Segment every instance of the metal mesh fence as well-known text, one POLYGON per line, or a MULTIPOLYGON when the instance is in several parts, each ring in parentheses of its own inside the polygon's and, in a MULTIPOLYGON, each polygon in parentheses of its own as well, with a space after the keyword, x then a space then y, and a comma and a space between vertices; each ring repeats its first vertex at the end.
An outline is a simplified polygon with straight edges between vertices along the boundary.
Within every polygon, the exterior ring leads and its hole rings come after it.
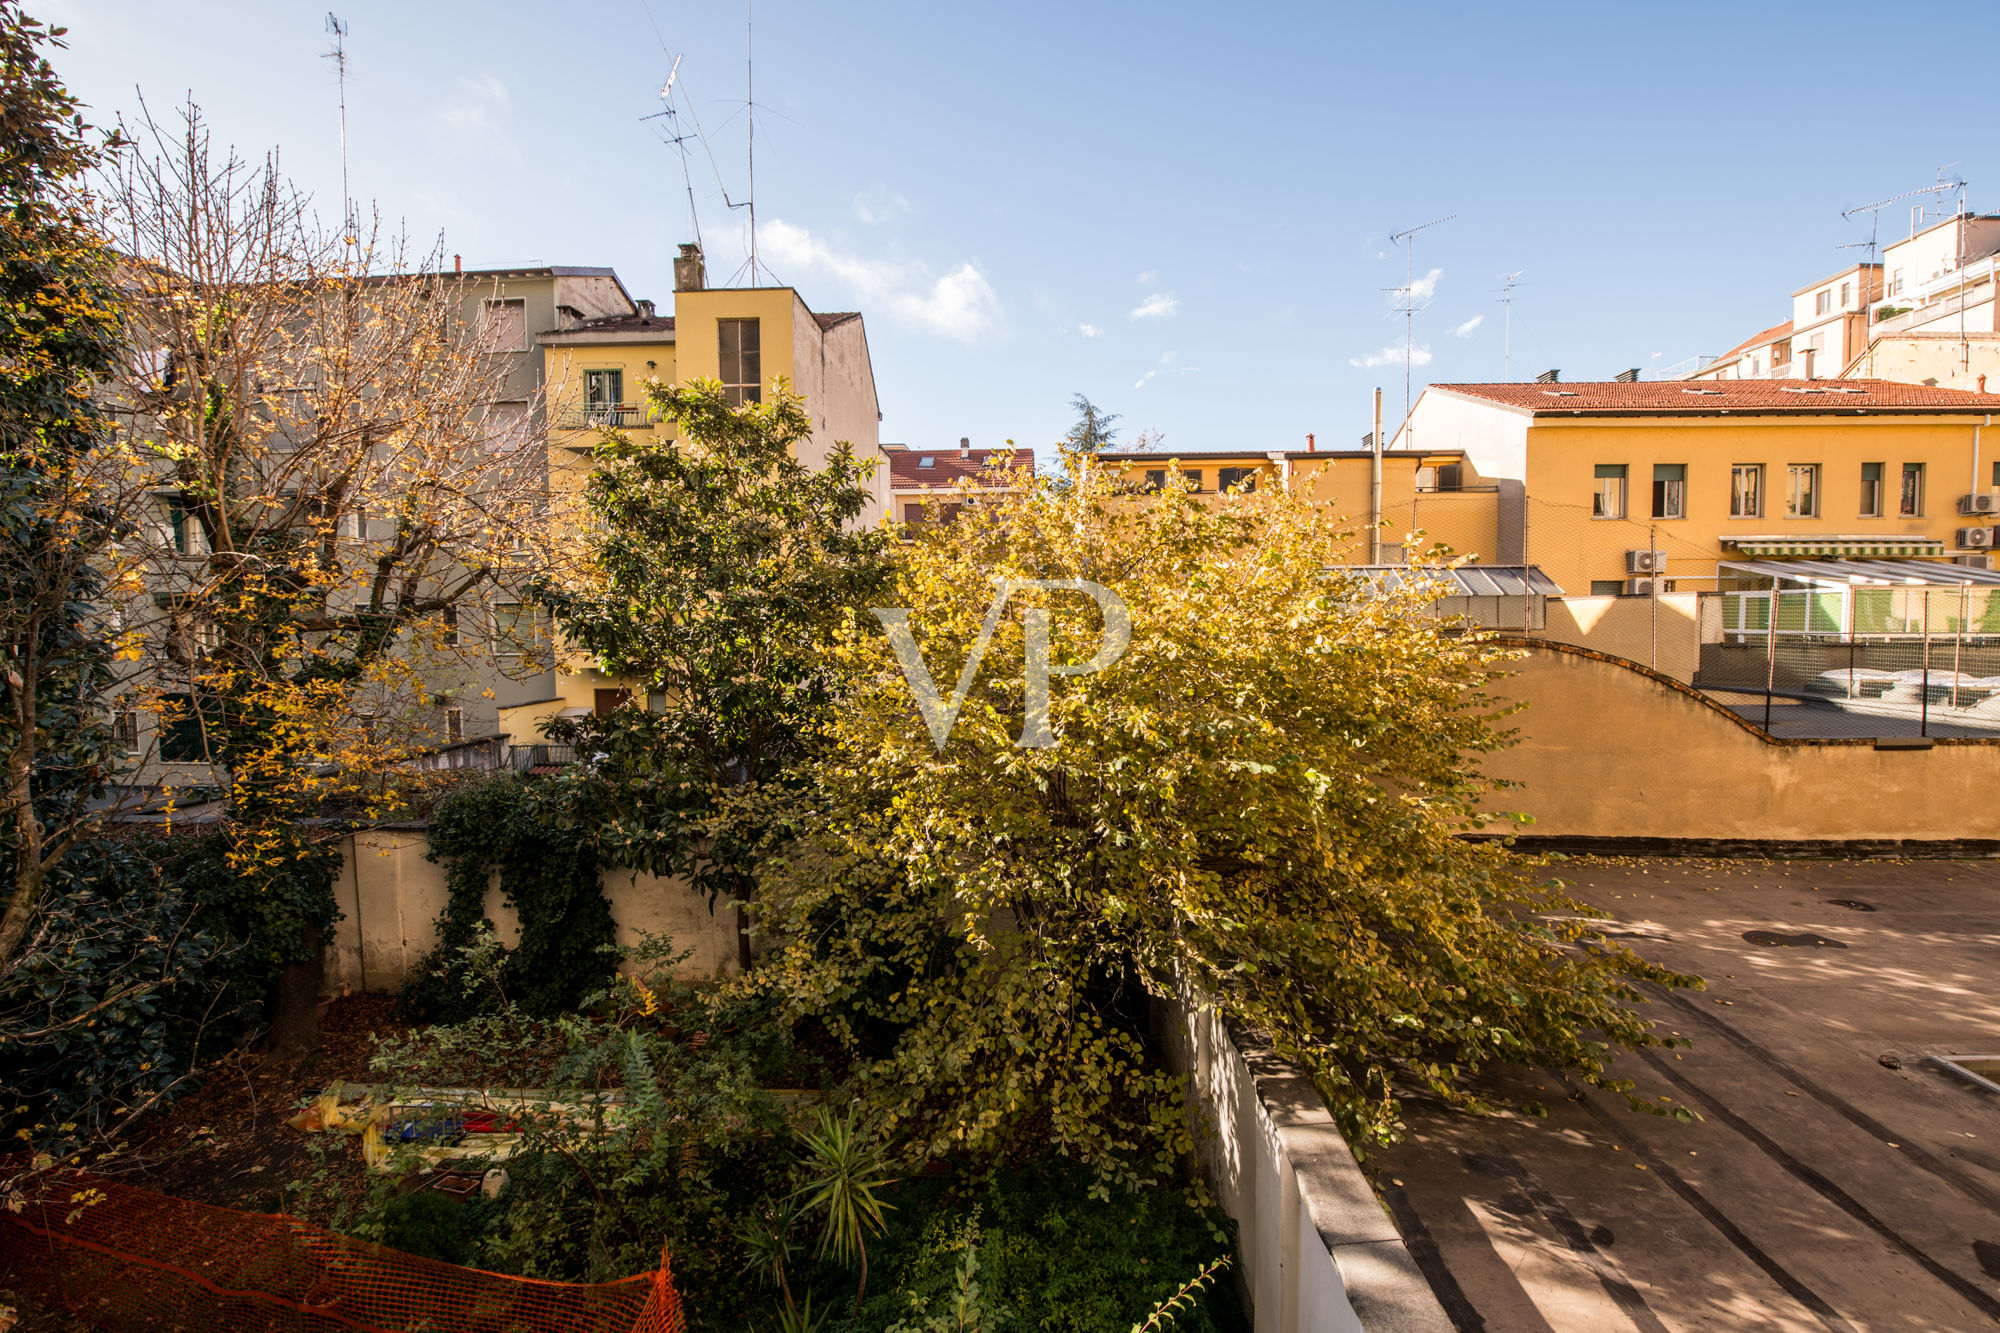
POLYGON ((61 1169, 15 1182, 22 1195, 17 1209, 0 1210, 0 1271, 18 1291, 100 1329, 188 1333, 333 1333, 337 1330, 373 1333, 683 1333, 683 1314, 664 1255, 659 1270, 613 1283, 590 1285, 538 1281, 468 1269, 344 1237, 287 1216, 248 1214, 163 1196, 78 1171, 61 1169))

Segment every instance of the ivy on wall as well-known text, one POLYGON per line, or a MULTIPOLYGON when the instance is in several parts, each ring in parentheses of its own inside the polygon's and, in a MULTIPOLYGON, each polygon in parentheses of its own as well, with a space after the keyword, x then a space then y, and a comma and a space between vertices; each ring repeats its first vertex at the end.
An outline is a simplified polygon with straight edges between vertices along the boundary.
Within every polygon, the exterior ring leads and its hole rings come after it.
POLYGON ((438 921, 438 944, 420 964, 404 998, 413 1015, 433 1022, 467 1018, 481 1001, 466 992, 462 969, 464 954, 486 924, 485 894, 496 873, 501 894, 519 916, 520 940, 506 958, 502 982, 511 999, 532 1014, 551 1015, 574 1007, 587 995, 603 987, 614 967, 615 924, 602 890, 597 844, 582 825, 563 819, 531 780, 509 777, 475 783, 450 795, 432 813, 428 859, 445 866, 449 899, 438 921))

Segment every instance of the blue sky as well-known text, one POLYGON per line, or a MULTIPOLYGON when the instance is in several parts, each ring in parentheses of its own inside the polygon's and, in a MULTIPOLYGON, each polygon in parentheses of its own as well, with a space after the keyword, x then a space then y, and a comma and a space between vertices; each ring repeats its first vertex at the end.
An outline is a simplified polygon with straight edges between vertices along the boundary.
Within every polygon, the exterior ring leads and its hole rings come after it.
MULTIPOLYGON (((1854 260, 1867 228, 1841 210, 1932 183, 1943 164, 1970 179, 1973 208, 2000 204, 2000 141, 1991 133, 1988 79, 1947 67, 1959 43, 1993 22, 1990 3, 1933 3, 1919 29, 1858 5, 986 5, 835 5, 756 3, 757 189, 761 259, 815 308, 865 311, 888 441, 1044 445, 1067 429, 1077 391, 1179 450, 1353 445, 1368 428, 1369 390, 1380 383, 1390 424, 1401 414, 1403 328, 1387 289, 1404 282, 1394 230, 1456 213, 1417 239, 1416 270, 1430 302, 1415 320, 1415 382, 1503 378, 1501 274, 1524 270, 1513 308, 1513 377, 1558 367, 1573 381, 1719 351, 1789 314, 1788 293, 1854 260)), ((634 295, 670 301, 673 245, 693 236, 681 163, 650 122, 673 51, 721 176, 697 143, 689 165, 713 282, 741 266, 743 224, 721 198, 745 196, 744 5, 627 0, 560 5, 332 1, 348 27, 350 156, 355 195, 475 266, 537 262, 615 266, 634 295)), ((340 186, 335 93, 323 4, 41 0, 28 9, 72 28, 59 69, 102 119, 134 109, 136 87, 158 112, 191 95, 244 154, 281 150, 283 166, 337 217, 340 186)), ((1902 204, 1883 213, 1884 237, 1909 226, 1902 204)))

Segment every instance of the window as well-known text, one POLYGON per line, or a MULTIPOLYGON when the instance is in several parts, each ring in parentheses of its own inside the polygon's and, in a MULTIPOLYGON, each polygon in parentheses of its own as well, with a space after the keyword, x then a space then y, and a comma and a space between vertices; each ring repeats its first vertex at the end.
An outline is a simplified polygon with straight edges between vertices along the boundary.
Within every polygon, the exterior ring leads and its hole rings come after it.
POLYGON ((490 300, 483 303, 482 348, 488 353, 519 352, 526 351, 528 347, 524 300, 490 300))
POLYGON ((1257 473, 1259 469, 1252 467, 1225 467, 1218 470, 1217 490, 1224 492, 1236 487, 1245 493, 1255 490, 1257 473))
POLYGON ((180 498, 165 498, 162 503, 166 519, 159 533, 159 541, 164 545, 169 543, 177 554, 191 556, 207 554, 205 535, 199 520, 180 498))
POLYGON ((1148 492, 1159 492, 1165 489, 1168 474, 1165 469, 1150 469, 1145 472, 1145 485, 1144 489, 1148 492))
POLYGON ((602 688, 594 690, 593 707, 594 714, 601 717, 612 713, 631 702, 633 698, 632 690, 623 686, 606 689, 602 688))
POLYGON ((1627 465, 1600 465, 1595 466, 1595 487, 1593 495, 1593 517, 1601 519, 1619 519, 1626 516, 1627 465))
POLYGON ((1771 365, 1774 367, 1787 364, 1791 361, 1791 341, 1788 337, 1772 343, 1770 348, 1771 365))
POLYGON ((1993 488, 2000 491, 2000 461, 1996 461, 1993 465, 1993 488))
POLYGON ((1903 270, 1899 269, 1892 270, 1889 295, 1894 296, 1901 295, 1904 289, 1903 270))
POLYGON ((208 756, 202 715, 195 707, 193 696, 187 693, 168 693, 160 697, 161 711, 160 719, 159 758, 166 763, 204 762, 208 756))
POLYGON ((1592 580, 1590 584, 1590 596, 1617 596, 1622 595, 1624 588, 1623 580, 1592 580))
POLYGON ((761 402, 760 322, 755 319, 724 319, 719 321, 720 375, 731 407, 761 402))
POLYGON ((1762 465, 1734 465, 1732 470, 1730 517, 1759 517, 1762 513, 1762 465))
POLYGON ((1852 282, 1843 282, 1840 291, 1840 302, 1843 309, 1847 308, 1851 303, 1852 293, 1852 282))
POLYGON ((618 410, 623 404, 622 369, 599 369, 585 371, 587 415, 591 424, 618 424, 618 410))
POLYGON ((1902 466, 1899 514, 1904 517, 1920 517, 1923 513, 1923 489, 1924 465, 1920 463, 1907 463, 1902 466))
POLYGON ((936 457, 929 455, 919 456, 916 466, 921 469, 931 469, 935 467, 936 461, 936 457))
POLYGON ((1659 519, 1680 519, 1686 517, 1685 500, 1686 464, 1655 464, 1653 470, 1652 517, 1659 519))
POLYGON ((1883 513, 1883 463, 1876 462, 1861 464, 1861 491, 1859 512, 1861 517, 1881 517, 1883 513))
POLYGON ((1827 315, 1832 309, 1832 293, 1830 288, 1817 293, 1816 298, 1815 311, 1816 315, 1827 315))
POLYGON ((444 711, 446 738, 447 744, 456 744, 462 740, 464 733, 462 707, 447 707, 444 711))
POLYGON ((140 754, 140 737, 138 715, 134 710, 124 709, 116 712, 113 718, 112 733, 115 746, 125 757, 134 758, 140 754))
POLYGON ((1788 484, 1785 515, 1789 518, 1807 518, 1816 517, 1818 513, 1818 465, 1788 465, 1788 484))
POLYGON ((1193 493, 1201 493, 1203 489, 1202 472, 1198 469, 1184 469, 1182 475, 1186 478, 1193 493))
POLYGON ((496 602, 493 606, 493 631, 496 642, 495 650, 498 655, 519 657, 534 651, 543 635, 544 627, 543 619, 534 605, 520 602, 496 602))
POLYGON ((443 608, 441 615, 441 625, 440 642, 442 646, 455 647, 459 645, 459 607, 455 604, 450 604, 443 608))
POLYGON ((528 405, 524 402, 495 402, 487 406, 482 421, 482 443, 489 451, 500 452, 515 448, 525 439, 528 422, 528 405))

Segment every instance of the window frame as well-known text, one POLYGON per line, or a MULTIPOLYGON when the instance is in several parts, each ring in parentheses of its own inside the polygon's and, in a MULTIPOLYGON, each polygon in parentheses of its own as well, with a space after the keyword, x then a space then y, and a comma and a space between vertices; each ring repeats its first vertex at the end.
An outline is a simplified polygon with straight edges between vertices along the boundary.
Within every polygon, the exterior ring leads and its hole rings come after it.
POLYGON ((1905 518, 1924 518, 1925 484, 1925 465, 1921 463, 1906 463, 1901 465, 1899 492, 1898 516, 1905 518))
POLYGON ((1762 518, 1764 509, 1764 463, 1742 464, 1731 465, 1729 518, 1762 518), (1749 505, 1744 505, 1745 489, 1743 482, 1749 481, 1749 505))
POLYGON ((488 354, 522 353, 529 350, 530 338, 528 334, 524 298, 487 298, 482 302, 481 347, 488 354), (510 346, 499 345, 501 323, 493 317, 496 311, 519 311, 519 334, 517 344, 510 346))
POLYGON ((1820 489, 1821 464, 1787 464, 1787 489, 1785 517, 1789 519, 1811 519, 1820 517, 1821 500, 1820 489), (1807 482, 1802 492, 1805 504, 1801 507, 1801 478, 1807 482))
POLYGON ((1201 469, 1181 469, 1182 476, 1188 480, 1193 494, 1204 494, 1203 473, 1201 469))
POLYGON ((1665 521, 1682 520, 1687 517, 1686 492, 1686 464, 1657 464, 1653 464, 1652 518, 1665 521), (1678 472, 1677 476, 1672 475, 1662 476, 1663 471, 1669 473, 1678 472))
POLYGON ((1880 518, 1885 516, 1885 462, 1862 462, 1861 467, 1859 516, 1865 518, 1880 518), (1868 474, 1871 468, 1875 470, 1873 478, 1868 474))
POLYGON ((594 417, 601 414, 614 414, 624 405, 623 384, 623 366, 588 369, 584 370, 585 388, 585 406, 587 415, 594 417), (612 400, 606 401, 596 392, 598 386, 607 382, 615 386, 617 391, 612 400))
POLYGON ((1815 297, 1815 316, 1823 316, 1832 312, 1832 289, 1828 288, 1817 293, 1815 297))
POLYGON ((1629 504, 1629 464, 1596 464, 1594 468, 1592 499, 1592 519, 1597 520, 1621 520, 1626 517, 1629 504), (1605 487, 1604 482, 1616 482, 1615 489, 1605 487))
POLYGON ((761 369, 761 320, 757 318, 718 318, 718 377, 722 382, 729 406, 739 408, 748 403, 761 403, 762 376, 761 369), (750 333, 755 346, 747 349, 743 345, 746 330, 750 333), (731 349, 728 338, 729 331, 735 334, 735 347, 731 349))
POLYGON ((1217 493, 1225 493, 1234 488, 1240 488, 1241 493, 1252 493, 1256 489, 1257 475, 1261 468, 1251 467, 1222 467, 1217 469, 1217 493))

